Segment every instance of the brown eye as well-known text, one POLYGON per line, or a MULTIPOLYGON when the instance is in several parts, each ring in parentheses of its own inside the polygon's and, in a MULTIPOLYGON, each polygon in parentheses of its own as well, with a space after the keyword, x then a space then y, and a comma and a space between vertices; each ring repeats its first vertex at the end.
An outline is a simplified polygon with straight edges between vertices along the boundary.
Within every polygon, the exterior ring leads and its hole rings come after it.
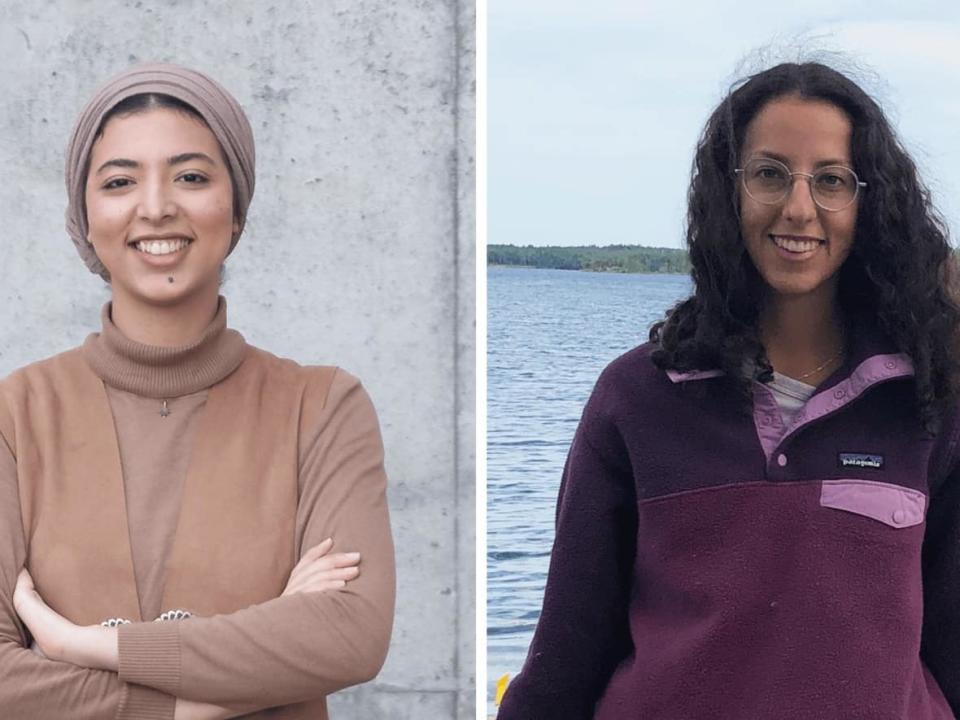
POLYGON ((108 190, 117 189, 125 187, 129 185, 130 181, 125 178, 118 178, 110 181, 106 183, 103 187, 103 189, 108 190))
POLYGON ((770 166, 758 167, 754 176, 762 179, 771 180, 778 180, 783 179, 784 173, 776 167, 770 166))
POLYGON ((819 178, 819 184, 829 187, 841 187, 846 184, 843 177, 833 174, 825 174, 819 178))
POLYGON ((785 187, 789 181, 789 174, 786 168, 777 163, 761 160, 754 160, 747 164, 746 175, 748 185, 753 189, 772 191, 785 187))
POLYGON ((828 207, 840 203, 849 203, 854 199, 856 192, 856 178, 849 169, 837 166, 823 169, 815 175, 813 181, 814 191, 819 194, 828 207))

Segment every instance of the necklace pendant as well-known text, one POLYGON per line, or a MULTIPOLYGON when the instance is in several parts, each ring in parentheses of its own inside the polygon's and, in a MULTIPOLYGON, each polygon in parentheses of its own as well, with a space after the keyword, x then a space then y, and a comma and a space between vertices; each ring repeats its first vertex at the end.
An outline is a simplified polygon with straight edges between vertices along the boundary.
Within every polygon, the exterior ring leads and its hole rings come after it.
POLYGON ((166 398, 162 402, 162 406, 159 413, 161 417, 167 417, 170 413, 166 398))

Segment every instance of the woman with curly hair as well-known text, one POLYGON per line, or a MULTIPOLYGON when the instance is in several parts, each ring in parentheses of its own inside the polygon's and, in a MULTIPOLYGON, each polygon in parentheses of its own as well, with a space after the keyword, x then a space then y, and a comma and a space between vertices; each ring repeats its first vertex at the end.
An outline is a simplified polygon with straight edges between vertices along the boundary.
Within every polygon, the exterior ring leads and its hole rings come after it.
POLYGON ((376 676, 387 651, 393 618, 394 570, 381 442, 375 410, 358 379, 335 367, 305 367, 253 347, 227 325, 227 302, 219 293, 222 265, 240 238, 254 189, 254 137, 242 108, 222 86, 199 72, 174 65, 137 65, 103 84, 84 109, 74 128, 67 156, 68 231, 87 267, 110 283, 111 299, 101 313, 102 331, 89 336, 83 346, 22 368, 0 382, 0 714, 4 718, 103 720, 115 718, 197 720, 236 717, 327 718, 326 695, 376 676))
POLYGON ((960 314, 951 293, 952 257, 944 228, 912 163, 876 102, 846 76, 819 63, 788 63, 758 73, 733 89, 711 116, 698 145, 689 197, 687 238, 695 291, 652 328, 649 342, 619 357, 604 370, 584 411, 565 467, 557 510, 557 528, 542 612, 523 670, 509 687, 499 713, 500 720, 731 718, 940 720, 960 714, 960 428, 956 400, 960 314))

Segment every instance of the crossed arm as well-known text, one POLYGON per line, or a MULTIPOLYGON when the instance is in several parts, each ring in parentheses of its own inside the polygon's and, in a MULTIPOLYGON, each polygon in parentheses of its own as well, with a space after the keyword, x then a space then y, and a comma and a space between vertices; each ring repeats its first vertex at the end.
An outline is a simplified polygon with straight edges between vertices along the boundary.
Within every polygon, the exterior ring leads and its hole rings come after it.
MULTIPOLYGON (((323 577, 322 565, 300 564, 283 596, 227 615, 176 622, 131 624, 115 629, 69 627, 45 612, 40 597, 30 595, 29 578, 24 575, 14 608, 15 587, 26 557, 24 534, 20 519, 15 460, 0 442, 0 678, 0 705, 17 717, 55 717, 66 711, 79 720, 134 717, 224 718, 258 709, 310 700, 373 677, 384 660, 392 623, 394 583, 393 550, 387 513, 381 443, 376 417, 367 395, 357 380, 339 370, 321 409, 306 409, 301 467, 302 484, 295 539, 297 548, 315 548, 325 537, 335 537, 339 547, 362 551, 363 572, 352 578, 325 576, 329 581, 344 580, 346 586, 310 592, 306 588, 323 577), (27 638, 16 611, 21 609, 41 648, 83 665, 42 657, 25 649, 27 638), (150 707, 150 714, 133 708, 150 707)), ((326 570, 343 570, 351 565, 340 565, 326 570)))
MULTIPOLYGON (((36 590, 29 572, 24 568, 19 574, 13 596, 13 607, 33 638, 32 650, 41 657, 93 670, 119 671, 118 631, 116 627, 80 626, 74 624, 51 609, 36 590)), ((359 575, 360 552, 332 553, 333 539, 329 538, 307 551, 292 571, 281 597, 301 593, 334 591, 343 588, 359 575)), ((219 720, 233 717, 238 713, 222 706, 176 698, 174 720, 219 720)))

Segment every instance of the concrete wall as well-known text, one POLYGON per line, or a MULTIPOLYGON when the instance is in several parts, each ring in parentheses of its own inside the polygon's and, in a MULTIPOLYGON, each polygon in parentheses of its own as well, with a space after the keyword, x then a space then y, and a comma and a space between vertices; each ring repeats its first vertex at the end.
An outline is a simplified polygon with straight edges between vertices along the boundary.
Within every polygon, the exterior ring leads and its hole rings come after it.
POLYGON ((72 121, 97 83, 135 61, 174 61, 209 72, 236 95, 249 114, 258 142, 258 185, 245 235, 228 262, 229 321, 252 343, 302 362, 340 364, 363 379, 379 409, 387 452, 391 507, 398 553, 398 610, 392 648, 384 671, 374 682, 331 699, 333 718, 473 718, 474 690, 474 103, 474 8, 470 0, 324 0, 312 3, 209 0, 75 0, 71 2, 0 0, 0 88, 0 159, 5 175, 0 187, 4 269, 0 292, 0 373, 79 344, 98 324, 98 310, 109 294, 103 283, 84 269, 64 231, 63 155, 72 121))

